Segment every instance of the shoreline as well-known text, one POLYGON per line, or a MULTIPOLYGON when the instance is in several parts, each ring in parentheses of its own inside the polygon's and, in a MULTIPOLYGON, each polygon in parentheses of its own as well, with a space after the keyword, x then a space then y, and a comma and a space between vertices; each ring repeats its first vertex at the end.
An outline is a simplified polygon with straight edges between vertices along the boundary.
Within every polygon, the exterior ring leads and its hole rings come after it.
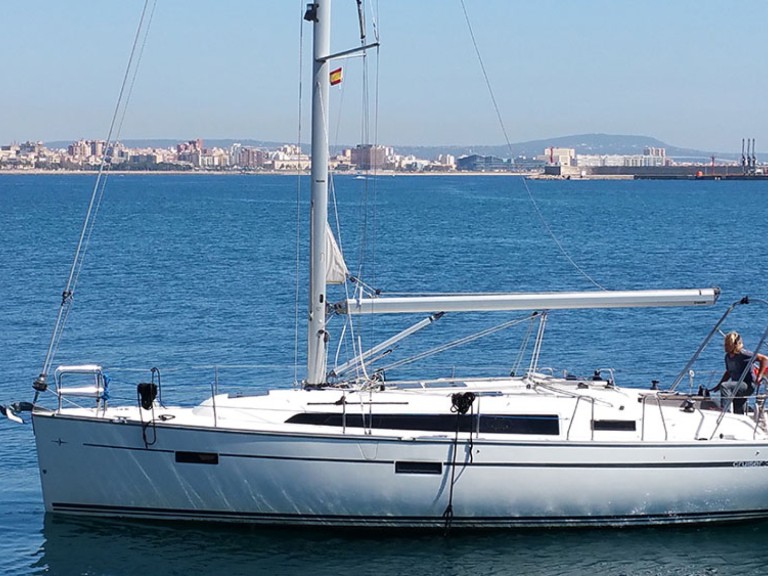
MULTIPOLYGON (((606 180, 632 180, 636 179, 634 175, 587 175, 575 177, 554 176, 532 171, 524 172, 447 171, 405 172, 384 170, 375 172, 350 171, 346 172, 332 172, 334 177, 349 177, 361 179, 368 179, 398 177, 443 177, 447 176, 468 177, 477 176, 500 177, 513 177, 544 181, 583 181, 606 180)), ((125 176, 135 175, 140 176, 162 176, 166 175, 173 176, 187 175, 194 176, 254 176, 283 176, 288 177, 305 176, 309 177, 309 172, 297 172, 269 170, 248 172, 236 171, 174 170, 110 170, 103 173, 104 175, 125 176)), ((0 170, 0 178, 4 175, 21 176, 43 176, 48 175, 67 176, 71 175, 80 176, 86 175, 97 176, 99 171, 81 170, 48 170, 32 169, 30 170, 0 170)))
MULTIPOLYGON (((562 176, 546 174, 536 171, 517 172, 447 171, 404 172, 388 170, 373 172, 353 171, 332 172, 334 177, 351 178, 362 180, 371 180, 379 178, 404 177, 444 177, 448 176, 463 177, 504 177, 523 178, 527 180, 550 181, 608 181, 658 179, 699 180, 744 179, 767 180, 768 175, 758 175, 747 178, 738 176, 715 176, 697 177, 693 176, 675 177, 656 176, 639 178, 634 174, 593 174, 562 176)), ((295 172, 279 170, 243 171, 169 170, 111 170, 103 172, 103 176, 148 176, 179 176, 183 175, 224 177, 239 176, 257 177, 261 176, 310 177, 309 171, 295 172)), ((30 169, 13 169, 9 170, 0 170, 0 179, 3 175, 14 176, 82 176, 86 175, 96 177, 100 172, 88 170, 52 170, 30 169)))
MULTIPOLYGON (((437 176, 488 176, 535 177, 539 174, 535 172, 493 172, 471 171, 441 171, 419 172, 403 172, 387 170, 389 171, 366 172, 360 171, 338 172, 332 172, 334 176, 346 176, 368 178, 386 177, 437 176)), ((168 175, 255 176, 267 175, 272 176, 308 176, 311 174, 307 171, 298 172, 269 170, 248 172, 236 171, 175 170, 111 170, 102 173, 106 175, 168 175)), ((91 175, 96 176, 100 172, 88 170, 47 170, 31 169, 29 170, 0 170, 0 176, 5 175, 91 175)))

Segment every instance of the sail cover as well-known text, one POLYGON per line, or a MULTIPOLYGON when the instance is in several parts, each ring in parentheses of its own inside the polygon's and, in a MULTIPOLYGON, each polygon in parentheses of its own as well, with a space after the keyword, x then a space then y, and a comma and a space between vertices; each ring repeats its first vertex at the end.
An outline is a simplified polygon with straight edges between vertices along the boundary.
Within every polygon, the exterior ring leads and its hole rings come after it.
POLYGON ((330 284, 340 284, 344 282, 348 274, 348 270, 344 261, 343 257, 329 225, 326 222, 326 282, 330 284))

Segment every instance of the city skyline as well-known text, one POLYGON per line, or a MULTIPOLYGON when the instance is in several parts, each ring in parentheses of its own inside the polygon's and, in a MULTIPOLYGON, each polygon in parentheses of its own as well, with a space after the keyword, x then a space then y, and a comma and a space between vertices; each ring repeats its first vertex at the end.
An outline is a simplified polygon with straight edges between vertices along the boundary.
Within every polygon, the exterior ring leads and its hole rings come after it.
MULTIPOLYGON (((388 0, 379 4, 378 26, 382 42, 378 72, 375 51, 368 56, 372 91, 379 80, 377 141, 403 145, 499 145, 505 142, 463 14, 466 9, 509 140, 515 142, 582 133, 636 134, 656 137, 670 145, 716 151, 732 151, 744 137, 756 138, 759 152, 768 130, 768 119, 760 115, 762 95, 768 93, 768 75, 762 72, 761 29, 768 16, 768 5, 757 0, 694 2, 635 1, 618 3, 608 0, 517 2, 494 0, 436 1, 388 0)), ((299 35, 303 2, 229 1, 220 5, 197 1, 163 0, 158 3, 120 139, 189 138, 197 136, 296 142, 298 133, 299 35)), ((33 4, 15 3, 6 7, 0 30, 13 56, 4 60, 4 90, 0 91, 0 142, 35 140, 48 141, 105 137, 143 2, 135 0, 108 6, 89 0, 68 4, 44 0, 33 4)), ((332 142, 357 142, 360 138, 358 86, 362 72, 360 59, 344 61, 344 83, 332 90, 332 142)), ((335 23, 337 32, 348 32, 346 39, 334 41, 334 51, 354 46, 357 41, 353 2, 348 13, 335 23)), ((303 67, 303 111, 307 112, 309 63, 305 52, 303 67)), ((304 26, 304 46, 310 31, 304 26)), ((305 140, 308 124, 302 119, 305 140)))

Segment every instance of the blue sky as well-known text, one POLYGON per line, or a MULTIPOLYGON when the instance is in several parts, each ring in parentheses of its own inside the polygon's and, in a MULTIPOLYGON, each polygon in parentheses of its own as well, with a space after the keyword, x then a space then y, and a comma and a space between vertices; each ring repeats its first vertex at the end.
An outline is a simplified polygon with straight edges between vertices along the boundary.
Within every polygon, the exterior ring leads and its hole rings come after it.
MULTIPOLYGON (((758 150, 765 150, 768 139, 768 43, 765 39, 768 2, 757 0, 464 0, 504 124, 512 142, 591 132, 654 136, 670 144, 717 152, 740 151, 742 137, 755 137, 758 150)), ((125 138, 234 138, 295 142, 298 133, 299 53, 303 0, 159 0, 121 136, 125 138)), ((4 49, 0 98, 0 142, 105 138, 143 1, 39 0, 32 2, 4 2, 0 28, 4 49)), ((378 87, 377 142, 394 145, 503 144, 504 138, 474 50, 460 0, 364 0, 375 11, 383 48, 368 59, 371 93, 378 87)), ((360 142, 361 59, 345 61, 345 82, 333 91, 333 141, 340 143, 360 142)), ((334 50, 356 45, 354 0, 335 0, 334 50)), ((304 110, 308 109, 309 58, 304 57, 304 110)), ((310 30, 304 27, 304 45, 308 48, 310 30)))

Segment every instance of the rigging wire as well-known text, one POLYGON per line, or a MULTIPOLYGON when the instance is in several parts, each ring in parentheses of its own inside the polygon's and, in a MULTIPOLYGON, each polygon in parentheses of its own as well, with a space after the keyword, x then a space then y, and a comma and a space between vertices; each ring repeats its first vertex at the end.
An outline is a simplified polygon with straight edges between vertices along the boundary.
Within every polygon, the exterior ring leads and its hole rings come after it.
MULTIPOLYGON (((301 180, 300 157, 296 176, 296 211, 295 234, 295 262, 294 273, 295 277, 294 300, 294 374, 293 383, 294 387, 298 386, 299 344, 300 265, 301 227, 302 216, 301 211, 301 180)), ((298 79, 297 145, 300 152, 301 149, 303 93, 303 84, 304 64, 303 53, 305 21, 302 16, 299 20, 300 22, 298 57, 299 62, 298 79)), ((302 14, 304 9, 304 0, 298 0, 299 13, 302 14)))
POLYGON ((519 348, 518 353, 512 366, 510 373, 511 376, 515 376, 519 373, 519 369, 522 363, 534 325, 535 321, 537 315, 534 314, 530 316, 530 321, 527 327, 519 348))
MULTIPOLYGON (((359 246, 358 267, 357 278, 361 277, 365 261, 365 256, 367 249, 369 224, 368 219, 371 206, 375 212, 375 198, 371 201, 371 193, 373 188, 368 177, 371 171, 370 161, 368 167, 365 171, 365 178, 363 182, 363 199, 361 207, 362 212, 360 241, 359 246)), ((369 61, 366 50, 362 52, 362 76, 361 105, 362 113, 360 129, 360 140, 363 146, 370 145, 370 154, 375 154, 374 144, 370 142, 369 75, 369 61)), ((361 0, 357 0, 358 16, 360 27, 360 45, 364 47, 366 40, 366 30, 364 20, 364 6, 361 0)), ((358 319, 358 326, 362 333, 362 320, 358 319)), ((373 331, 375 322, 370 322, 369 330, 373 331)), ((360 369, 356 367, 355 372, 359 375, 360 369)), ((362 354, 362 347, 359 353, 362 354)), ((359 367, 364 370, 364 366, 359 367)))
MULTIPOLYGON (((460 0, 465 19, 471 39, 494 109, 508 149, 511 157, 512 153, 512 145, 495 96, 474 32, 464 0, 460 0)), ((527 181, 523 178, 523 184, 529 199, 540 222, 561 253, 572 266, 588 281, 601 290, 607 289, 599 283, 580 266, 574 260, 556 236, 550 225, 544 217, 528 185, 527 181)))
MULTIPOLYGON (((141 23, 145 16, 148 3, 146 3, 134 41, 134 49, 140 35, 143 36, 135 65, 130 65, 133 58, 133 49, 131 55, 124 79, 123 88, 130 70, 132 69, 131 79, 119 119, 113 136, 114 116, 106 142, 104 153, 100 164, 94 191, 96 199, 89 211, 91 212, 90 221, 85 239, 82 245, 82 251, 73 281, 70 294, 74 295, 74 288, 77 284, 81 273, 96 221, 105 192, 116 144, 119 140, 127 110, 127 106, 132 94, 156 6, 156 0, 153 0, 151 10, 145 27, 141 23)), ((58 352, 64 327, 73 306, 68 305, 63 312, 60 332, 51 355, 51 363, 58 352)), ((122 88, 115 111, 117 115, 123 92, 122 88)))
MULTIPOLYGON (((381 55, 379 39, 379 35, 376 16, 378 13, 378 0, 377 0, 375 12, 371 6, 371 24, 376 44, 375 63, 373 113, 373 143, 374 147, 378 147, 379 143, 379 107, 380 85, 380 55, 381 55)), ((377 221, 378 215, 378 164, 376 161, 373 168, 372 194, 373 198, 371 219, 373 234, 371 249, 371 266, 370 264, 372 282, 377 285, 377 255, 376 248, 378 244, 376 234, 378 227, 377 221)), ((375 320, 370 323, 371 339, 373 340, 377 326, 375 320)))
MULTIPOLYGON (((333 171, 329 168, 329 185, 330 203, 333 208, 334 214, 334 232, 338 247, 343 260, 344 260, 344 250, 341 232, 340 223, 341 222, 338 211, 338 200, 336 194, 334 175, 333 171)), ((336 108, 337 112, 335 132, 333 141, 334 147, 338 148, 339 137, 343 115, 346 91, 346 82, 342 81, 339 85, 340 91, 339 102, 336 108)), ((341 333, 338 339, 336 353, 334 357, 334 366, 336 366, 342 351, 342 348, 346 343, 345 335, 348 327, 350 331, 353 353, 355 348, 354 327, 348 317, 344 323, 341 333)), ((344 281, 345 297, 349 298, 348 286, 344 281)))
MULTIPOLYGON (((344 259, 344 253, 340 225, 340 217, 338 211, 338 205, 334 181, 332 177, 332 173, 329 173, 329 187, 332 198, 332 204, 334 212, 335 225, 336 229, 335 231, 337 243, 343 261, 344 259)), ((345 333, 349 329, 353 356, 360 351, 355 350, 355 328, 350 316, 345 319, 343 328, 338 340, 337 351, 334 362, 334 368, 338 365, 338 359, 341 353, 342 347, 346 344, 345 333)), ((343 284, 345 294, 345 298, 350 299, 349 288, 349 282, 345 281, 343 284)))
MULTIPOLYGON (((376 160, 379 143, 379 123, 380 67, 380 37, 377 23, 378 7, 378 0, 373 7, 369 2, 371 28, 376 46, 373 79, 373 107, 372 116, 369 108, 371 101, 369 59, 365 57, 364 64, 364 71, 366 110, 366 124, 371 141, 372 151, 374 151, 374 160, 371 172, 372 180, 367 177, 365 181, 366 193, 366 201, 369 197, 369 181, 370 183, 370 210, 366 208, 366 221, 369 211, 372 234, 370 241, 370 261, 369 268, 371 272, 370 276, 373 283, 377 284, 377 244, 376 235, 378 228, 378 172, 379 164, 376 160)), ((375 340, 375 334, 377 327, 375 315, 369 323, 369 332, 371 341, 375 340)), ((368 235, 366 231, 364 238, 367 242, 368 235)), ((365 43, 365 38, 361 38, 361 44, 365 43)), ((362 258, 361 260, 360 272, 362 272, 362 258)))
MULTIPOLYGON (((152 22, 157 3, 157 0, 152 0, 152 6, 145 29, 141 45, 131 80, 126 101, 126 103, 130 101, 135 83, 141 63, 149 32, 152 22)), ((121 118, 119 123, 115 137, 115 141, 119 140, 119 139, 127 112, 127 106, 124 106, 122 112, 121 118)))
MULTIPOLYGON (((116 126, 122 126, 122 121, 118 122, 118 117, 125 114, 131 90, 126 94, 130 73, 134 70, 134 80, 140 57, 137 52, 142 34, 144 38, 139 52, 143 52, 151 21, 151 16, 147 17, 150 0, 145 0, 135 35, 107 136, 105 153, 101 161, 79 237, 69 274, 62 295, 61 303, 59 307, 40 375, 35 383, 36 395, 44 388, 45 380, 59 346, 66 322, 73 303, 76 286, 80 275, 100 204, 102 200, 107 180, 107 174, 111 165, 111 159, 108 153, 114 146, 119 130, 116 126)), ((153 0, 151 14, 157 1, 153 0)))
MULTIPOLYGON (((344 259, 344 252, 343 241, 341 233, 340 218, 338 210, 338 200, 336 194, 335 181, 333 172, 329 166, 328 181, 328 189, 330 197, 330 204, 333 209, 335 230, 333 232, 343 261, 344 259)), ((345 335, 348 328, 349 329, 353 355, 357 353, 355 349, 355 335, 354 326, 348 317, 344 323, 338 342, 336 352, 334 356, 334 366, 336 366, 341 353, 342 348, 346 343, 345 335)), ((338 144, 345 90, 345 83, 342 81, 340 100, 338 108, 339 112, 337 118, 334 142, 338 144)), ((345 292, 345 297, 349 299, 349 287, 346 281, 343 284, 345 292)))
MULTIPOLYGON (((106 143, 106 148, 101 163, 100 168, 104 173, 96 202, 94 207, 91 225, 85 242, 80 264, 74 282, 76 284, 80 274, 94 228, 106 187, 114 153, 114 148, 119 140, 127 111, 127 105, 131 98, 147 39, 156 6, 156 0, 152 0, 152 7, 142 34, 141 45, 138 52, 135 65, 133 65, 130 82, 117 126, 113 137, 111 128, 106 143)), ((126 72, 126 78, 131 67, 130 60, 126 72)), ((141 29, 140 24, 136 40, 141 29)), ((144 18, 144 12, 141 17, 144 18)))
POLYGON ((520 318, 515 318, 458 339, 419 353, 412 356, 395 362, 377 370, 381 371, 388 371, 402 366, 445 351, 476 340, 521 323, 536 315, 537 313, 520 318))
MULTIPOLYGON (((335 213, 337 228, 337 244, 343 259, 343 245, 341 241, 339 223, 337 202, 335 196, 335 189, 333 177, 333 172, 328 168, 328 193, 330 196, 335 213)), ((322 101, 322 95, 319 101, 319 106, 321 110, 322 128, 325 134, 324 142, 330 143, 330 117, 328 113, 330 102, 322 101)), ((326 356, 324 362, 327 371, 328 348, 324 346, 324 352, 326 356)), ((344 286, 348 293, 348 287, 345 281, 344 286)), ((330 225, 326 219, 326 226, 329 227, 330 225)), ((319 81, 330 81, 327 78, 319 81)), ((353 339, 353 352, 355 346, 353 339)), ((352 336, 354 339, 354 332, 352 336)))
MULTIPOLYGON (((365 146, 370 143, 370 112, 369 71, 367 51, 363 50, 360 56, 362 60, 362 81, 361 102, 362 116, 360 130, 361 143, 365 146)), ((369 179, 365 177, 361 205, 361 220, 358 262, 356 278, 361 277, 367 243, 368 218, 370 202, 369 197, 369 179)), ((329 184, 335 220, 335 232, 342 258, 344 253, 341 232, 336 191, 332 173, 330 173, 329 184)), ((365 46, 367 35, 366 27, 365 8, 362 0, 356 0, 360 46, 365 46)), ((363 351, 356 349, 359 339, 356 335, 355 320, 348 317, 345 321, 344 333, 349 329, 353 357, 363 351)), ((338 120, 337 119, 335 140, 337 142, 342 115, 341 111, 345 93, 344 83, 342 81, 338 120)), ((345 298, 350 299, 350 291, 349 282, 344 282, 345 298)), ((338 343, 336 358, 337 361, 342 347, 345 343, 341 337, 338 343)), ((373 189, 376 186, 374 178, 373 189)), ((359 367, 356 371, 359 377, 359 367)), ((373 26, 375 31, 375 18, 373 26)), ((375 201, 373 205, 375 210, 375 201)))
MULTIPOLYGON (((377 228, 377 221, 378 163, 375 159, 378 146, 379 77, 380 65, 379 33, 377 23, 378 1, 375 6, 369 4, 371 28, 375 39, 376 50, 375 71, 373 93, 373 114, 370 109, 371 100, 369 60, 367 56, 367 51, 363 51, 363 78, 362 99, 363 119, 361 125, 361 143, 370 145, 371 157, 374 160, 365 171, 362 200, 358 253, 357 279, 363 278, 363 267, 370 267, 372 282, 376 283, 376 244, 375 235, 377 228), (369 230, 373 231, 373 237, 369 239, 369 230)), ((361 27, 360 42, 363 47, 367 40, 364 13, 365 6, 362 0, 357 0, 359 21, 361 27)), ((376 326, 375 317, 369 320, 368 327, 371 340, 373 340, 376 326)), ((356 321, 362 325, 362 318, 356 321)))

